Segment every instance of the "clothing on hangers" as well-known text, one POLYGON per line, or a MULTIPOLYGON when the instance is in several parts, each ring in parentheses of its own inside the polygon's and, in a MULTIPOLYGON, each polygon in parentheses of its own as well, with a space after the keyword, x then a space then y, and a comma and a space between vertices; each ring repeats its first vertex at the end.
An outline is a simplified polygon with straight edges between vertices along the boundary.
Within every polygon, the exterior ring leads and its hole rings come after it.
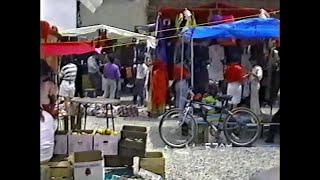
POLYGON ((223 67, 224 67, 222 62, 225 57, 225 55, 224 48, 220 45, 213 45, 209 46, 209 52, 210 64, 208 70, 209 75, 209 79, 216 81, 219 81, 224 79, 223 74, 223 67))

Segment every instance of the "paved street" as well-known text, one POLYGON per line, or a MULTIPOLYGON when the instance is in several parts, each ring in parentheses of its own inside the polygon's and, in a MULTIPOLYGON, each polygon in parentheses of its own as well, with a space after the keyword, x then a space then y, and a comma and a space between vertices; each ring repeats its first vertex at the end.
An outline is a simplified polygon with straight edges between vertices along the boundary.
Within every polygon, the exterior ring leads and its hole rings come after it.
MULTIPOLYGON (((123 125, 129 125, 146 126, 148 130, 147 151, 163 151, 166 158, 166 178, 174 180, 180 179, 189 180, 199 179, 208 180, 206 179, 215 180, 242 180, 249 179, 254 173, 274 167, 280 166, 280 157, 279 139, 276 140, 276 144, 268 145, 263 142, 263 139, 258 140, 254 145, 256 147, 246 148, 212 149, 206 149, 203 147, 195 147, 179 149, 164 148, 166 147, 159 135, 158 128, 159 120, 141 117, 138 118, 116 118, 115 123, 116 123, 115 130, 120 130, 123 125)), ((97 127, 106 128, 106 122, 104 118, 88 117, 87 129, 93 129, 97 127)))

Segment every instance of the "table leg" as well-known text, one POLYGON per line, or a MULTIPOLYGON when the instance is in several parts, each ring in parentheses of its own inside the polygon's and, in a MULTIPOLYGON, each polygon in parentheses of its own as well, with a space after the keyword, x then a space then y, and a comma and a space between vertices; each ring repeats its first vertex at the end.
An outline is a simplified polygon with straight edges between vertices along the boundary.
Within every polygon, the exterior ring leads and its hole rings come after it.
POLYGON ((84 130, 86 130, 87 116, 87 111, 88 105, 86 104, 84 104, 85 111, 84 114, 84 130))
POLYGON ((78 103, 78 109, 77 116, 75 120, 76 128, 77 130, 81 130, 82 119, 81 116, 81 103, 78 103))
POLYGON ((109 123, 108 110, 108 105, 110 104, 106 104, 106 125, 108 129, 109 127, 109 123))
POLYGON ((113 131, 115 131, 114 117, 113 110, 113 104, 110 104, 111 114, 112 123, 113 131))

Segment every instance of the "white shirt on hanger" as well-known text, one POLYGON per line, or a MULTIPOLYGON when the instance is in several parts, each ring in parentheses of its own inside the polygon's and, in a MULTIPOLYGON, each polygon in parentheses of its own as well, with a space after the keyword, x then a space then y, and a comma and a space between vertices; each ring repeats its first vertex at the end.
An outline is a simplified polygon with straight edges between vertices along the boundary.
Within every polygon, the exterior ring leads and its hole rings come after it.
POLYGON ((245 48, 241 58, 241 64, 243 68, 244 68, 246 73, 247 73, 251 72, 252 68, 252 65, 249 60, 251 56, 250 51, 249 46, 249 48, 245 48))
POLYGON ((221 45, 211 45, 213 46, 209 46, 209 56, 211 60, 210 67, 208 68, 209 78, 209 79, 217 81, 223 80, 224 79, 223 72, 223 65, 221 61, 223 60, 225 56, 224 49, 221 45))

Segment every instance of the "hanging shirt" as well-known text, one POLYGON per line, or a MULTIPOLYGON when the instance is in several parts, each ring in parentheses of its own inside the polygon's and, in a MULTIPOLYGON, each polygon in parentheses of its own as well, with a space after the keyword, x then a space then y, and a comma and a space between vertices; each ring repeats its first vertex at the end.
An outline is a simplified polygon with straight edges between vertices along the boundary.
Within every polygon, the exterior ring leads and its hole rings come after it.
POLYGON ((242 53, 241 61, 241 65, 244 69, 245 73, 247 73, 251 72, 252 66, 252 65, 249 60, 251 56, 250 51, 249 49, 245 48, 243 55, 242 53))
POLYGON ((225 57, 224 49, 222 46, 218 45, 211 45, 213 46, 209 46, 209 56, 210 60, 211 60, 209 69, 208 70, 209 75, 209 79, 219 81, 224 79, 223 74, 223 66, 222 61, 225 57))

